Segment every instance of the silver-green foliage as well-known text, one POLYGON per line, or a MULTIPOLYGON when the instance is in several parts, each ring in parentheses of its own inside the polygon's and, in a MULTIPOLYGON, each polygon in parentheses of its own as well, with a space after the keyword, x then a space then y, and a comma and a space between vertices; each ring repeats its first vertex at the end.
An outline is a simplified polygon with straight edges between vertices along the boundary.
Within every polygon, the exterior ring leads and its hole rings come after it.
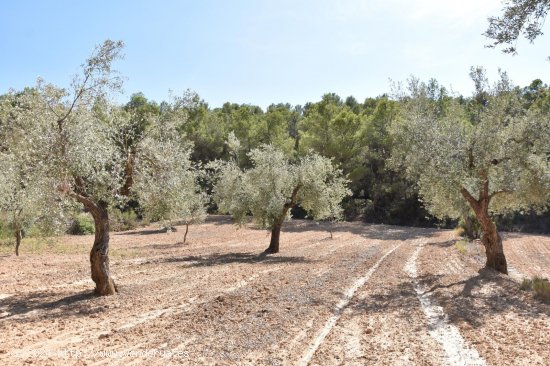
POLYGON ((465 105, 450 97, 442 107, 437 107, 425 84, 413 79, 409 85, 408 92, 399 96, 405 109, 400 119, 391 126, 395 141, 391 164, 396 169, 404 169, 407 176, 418 184, 420 194, 427 208, 434 216, 457 218, 463 214, 467 204, 461 193, 462 188, 477 200, 485 182, 488 182, 489 211, 500 213, 530 208, 543 209, 550 204, 550 167, 548 158, 550 137, 550 117, 548 113, 538 109, 525 109, 517 90, 513 88, 504 73, 501 80, 484 94, 485 99, 477 117, 472 120, 467 114, 465 105))
POLYGON ((316 154, 310 154, 295 163, 291 163, 283 152, 270 145, 265 145, 251 151, 249 157, 253 165, 251 169, 242 171, 234 161, 224 162, 217 162, 213 165, 217 171, 216 180, 214 187, 213 199, 217 203, 220 212, 230 213, 236 222, 241 225, 246 222, 246 216, 250 211, 255 222, 262 227, 270 229, 290 218, 288 209, 292 206, 299 205, 305 209, 314 218, 319 220, 342 215, 341 200, 352 192, 347 188, 348 181, 342 176, 342 172, 334 166, 331 160, 316 154))
POLYGON ((132 189, 136 194, 141 205, 151 220, 160 221, 170 224, 171 220, 180 219, 187 223, 195 223, 203 221, 206 215, 207 195, 201 191, 198 181, 201 172, 192 165, 190 158, 191 148, 180 136, 176 128, 177 121, 172 119, 173 116, 162 116, 151 125, 137 145, 136 152, 136 168, 134 173, 135 181, 132 189))
POLYGON ((35 121, 31 118, 36 97, 35 91, 27 90, 20 93, 11 92, 2 96, 0 102, 0 213, 14 231, 27 229, 34 224, 39 223, 46 229, 56 229, 63 221, 62 210, 67 203, 55 195, 55 183, 44 174, 44 166, 37 157, 37 152, 40 148, 41 140, 37 134, 28 132, 36 128, 35 121))
MULTIPOLYGON (((152 120, 150 128, 142 135, 135 136, 131 127, 133 115, 108 100, 109 93, 120 88, 120 80, 111 68, 112 61, 119 58, 123 43, 107 41, 98 47, 83 65, 81 75, 75 77, 70 88, 66 89, 38 80, 36 87, 19 92, 11 92, 0 99, 0 149, 5 172, 0 179, 0 205, 5 206, 7 201, 30 208, 26 211, 38 213, 48 209, 53 201, 59 201, 64 197, 70 197, 81 203, 122 204, 127 198, 120 192, 128 177, 128 161, 132 161, 136 149, 138 155, 132 168, 135 172, 133 192, 142 200, 146 209, 151 209, 154 215, 171 218, 176 211, 178 215, 198 217, 203 210, 204 196, 197 192, 194 173, 189 160, 189 147, 184 145, 174 127, 174 118, 167 120, 152 120), (9 195, 15 185, 20 189, 17 196, 9 195), (34 199, 43 196, 49 199, 34 199)), ((171 118, 178 113, 171 112, 171 118)))

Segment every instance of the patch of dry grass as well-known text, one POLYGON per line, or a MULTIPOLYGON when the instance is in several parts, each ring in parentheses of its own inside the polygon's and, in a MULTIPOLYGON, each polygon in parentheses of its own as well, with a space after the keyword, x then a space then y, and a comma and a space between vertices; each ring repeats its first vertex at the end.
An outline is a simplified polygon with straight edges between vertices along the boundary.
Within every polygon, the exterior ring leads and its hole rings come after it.
POLYGON ((526 291, 534 291, 535 297, 545 302, 550 302, 550 283, 548 279, 542 278, 536 276, 532 279, 524 279, 520 285, 520 289, 526 291))

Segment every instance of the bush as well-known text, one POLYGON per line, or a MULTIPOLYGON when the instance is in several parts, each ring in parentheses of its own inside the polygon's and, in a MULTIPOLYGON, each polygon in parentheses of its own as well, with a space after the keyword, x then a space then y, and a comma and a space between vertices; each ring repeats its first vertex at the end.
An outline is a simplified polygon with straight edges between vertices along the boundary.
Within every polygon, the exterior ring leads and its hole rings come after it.
POLYGON ((460 240, 455 243, 455 247, 459 253, 464 254, 466 254, 468 250, 468 242, 464 240, 460 240))
POLYGON ((527 291, 531 291, 532 289, 532 280, 530 279, 523 279, 522 283, 520 285, 520 290, 527 291))
POLYGON ((93 219, 89 214, 85 213, 81 213, 74 216, 70 225, 67 231, 68 234, 75 235, 86 235, 95 233, 95 227, 93 219))
POLYGON ((124 231, 131 230, 137 228, 140 224, 138 217, 134 210, 130 208, 130 209, 123 211, 119 209, 115 208, 110 211, 110 229, 113 231, 124 231))
POLYGON ((546 302, 550 302, 550 282, 546 279, 535 276, 532 280, 530 279, 524 279, 520 285, 520 289, 526 291, 534 291, 535 297, 541 300, 546 302))

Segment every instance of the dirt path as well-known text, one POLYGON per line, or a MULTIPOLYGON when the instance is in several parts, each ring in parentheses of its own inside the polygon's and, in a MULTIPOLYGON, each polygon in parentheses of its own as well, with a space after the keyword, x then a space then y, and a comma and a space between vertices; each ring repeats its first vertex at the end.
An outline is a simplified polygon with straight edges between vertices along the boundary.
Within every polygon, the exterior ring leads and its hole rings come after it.
POLYGON ((430 335, 442 346, 445 351, 445 363, 451 365, 476 365, 480 366, 485 365, 485 361, 480 357, 476 349, 467 345, 458 328, 449 322, 448 316, 429 293, 428 288, 419 283, 418 279, 417 262, 418 257, 426 242, 421 241, 416 248, 406 264, 404 270, 412 279, 415 291, 424 313, 430 330, 430 335))
MULTIPOLYGON (((91 237, 66 237, 63 252, 47 251, 41 255, 0 256, 0 364, 18 364, 30 361, 34 364, 117 365, 199 365, 210 364, 263 365, 360 365, 369 364, 384 365, 505 364, 544 364, 550 357, 548 346, 550 308, 517 289, 517 283, 498 275, 478 271, 481 259, 478 248, 471 248, 464 254, 455 250, 452 232, 446 231, 348 223, 337 226, 332 240, 322 226, 305 221, 291 221, 283 230, 280 254, 265 257, 260 254, 268 243, 267 232, 250 228, 237 230, 225 216, 209 217, 208 223, 191 227, 188 245, 182 245, 183 230, 163 235, 150 228, 112 235, 112 271, 122 291, 116 296, 99 299, 88 294, 93 285, 88 276, 87 252, 91 237)), ((550 240, 546 237, 519 236, 505 239, 528 243, 524 250, 510 250, 510 262, 520 273, 547 273, 550 263, 536 253, 550 251, 550 240)))

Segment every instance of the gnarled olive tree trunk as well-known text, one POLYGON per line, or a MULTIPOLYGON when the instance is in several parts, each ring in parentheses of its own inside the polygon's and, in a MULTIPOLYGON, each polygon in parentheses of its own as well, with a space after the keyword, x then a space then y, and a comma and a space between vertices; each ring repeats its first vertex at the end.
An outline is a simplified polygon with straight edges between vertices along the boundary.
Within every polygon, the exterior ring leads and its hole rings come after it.
POLYGON ((488 181, 485 181, 480 193, 480 197, 477 201, 466 189, 462 188, 461 192, 463 196, 468 202, 474 211, 476 218, 480 225, 482 230, 482 235, 481 239, 486 251, 486 267, 494 269, 504 274, 508 274, 507 267, 507 262, 503 250, 502 239, 498 232, 495 224, 490 217, 488 209, 490 200, 492 197, 488 192, 488 181))
POLYGON ((296 205, 296 200, 297 194, 300 188, 301 188, 301 184, 297 185, 292 192, 289 202, 284 205, 281 215, 272 226, 270 244, 268 248, 263 253, 270 254, 279 253, 279 245, 281 229, 285 218, 287 214, 289 209, 296 205))
POLYGON ((110 275, 109 260, 109 221, 107 207, 105 204, 100 203, 91 207, 87 207, 94 219, 95 229, 95 237, 93 246, 90 253, 90 259, 92 280, 96 283, 95 293, 102 296, 115 294, 117 290, 114 282, 110 275))
MULTIPOLYGON (((282 226, 282 223, 277 223, 279 224, 274 225, 271 231, 271 237, 269 246, 265 251, 264 253, 269 254, 279 253, 279 248, 280 234, 282 226)), ((286 216, 286 211, 285 214, 286 216)))
POLYGON ((482 235, 481 239, 486 251, 486 266, 494 269, 504 274, 508 274, 507 267, 507 262, 504 254, 502 240, 498 232, 494 223, 486 212, 482 212, 478 217, 477 213, 476 216, 482 228, 482 235))
POLYGON ((70 195, 79 200, 90 213, 94 219, 95 231, 95 237, 93 246, 90 253, 91 276, 96 285, 94 292, 98 295, 102 296, 115 294, 118 291, 110 273, 109 262, 109 219, 108 215, 107 204, 101 201, 95 202, 90 198, 74 193, 70 195))

